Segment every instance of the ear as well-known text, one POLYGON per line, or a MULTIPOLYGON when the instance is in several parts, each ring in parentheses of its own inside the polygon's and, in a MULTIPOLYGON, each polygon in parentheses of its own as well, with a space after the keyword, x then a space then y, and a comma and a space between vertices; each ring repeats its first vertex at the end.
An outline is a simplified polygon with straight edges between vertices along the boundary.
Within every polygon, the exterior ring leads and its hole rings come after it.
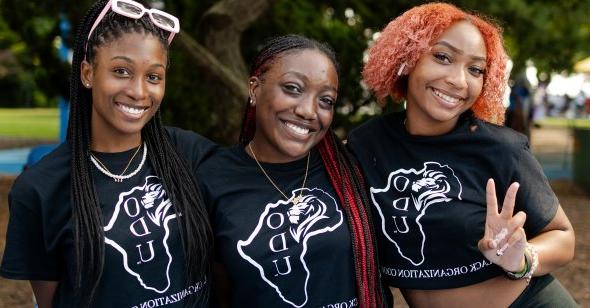
POLYGON ((88 61, 84 60, 83 60, 80 67, 80 78, 83 85, 87 88, 92 88, 93 80, 93 66, 88 61))
POLYGON ((258 90, 260 86, 260 79, 257 77, 255 77, 253 76, 249 78, 249 96, 251 105, 254 106, 256 105, 256 96, 258 92, 258 90))

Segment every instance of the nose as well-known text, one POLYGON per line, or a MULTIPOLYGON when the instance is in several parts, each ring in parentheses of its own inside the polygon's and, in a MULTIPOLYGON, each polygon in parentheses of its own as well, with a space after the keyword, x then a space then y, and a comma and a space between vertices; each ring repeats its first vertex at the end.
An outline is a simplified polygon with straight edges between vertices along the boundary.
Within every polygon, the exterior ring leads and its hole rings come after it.
POLYGON ((295 107, 294 111, 296 115, 304 119, 309 120, 313 120, 316 118, 317 114, 316 110, 317 106, 316 98, 312 95, 305 95, 298 103, 295 107))
POLYGON ((446 77, 446 82, 450 85, 457 89, 463 89, 467 87, 466 72, 466 68, 462 66, 458 65, 454 65, 450 71, 448 73, 446 77))
POLYGON ((147 86, 147 81, 136 77, 137 78, 132 78, 126 92, 132 98, 137 101, 144 100, 147 96, 148 91, 147 86))

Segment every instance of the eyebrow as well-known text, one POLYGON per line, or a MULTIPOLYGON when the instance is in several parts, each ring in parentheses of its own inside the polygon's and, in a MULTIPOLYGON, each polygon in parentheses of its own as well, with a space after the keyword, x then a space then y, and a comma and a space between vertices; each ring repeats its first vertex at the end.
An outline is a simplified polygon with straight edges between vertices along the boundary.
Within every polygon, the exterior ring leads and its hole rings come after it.
MULTIPOLYGON (((305 75, 299 72, 295 71, 287 71, 287 72, 281 75, 281 77, 290 74, 292 74, 305 81, 309 81, 309 78, 305 75)), ((336 87, 332 86, 326 86, 324 87, 333 91, 338 92, 338 90, 336 87)))
MULTIPOLYGON (((434 45, 442 45, 447 47, 453 51, 459 54, 464 54, 464 52, 460 49, 447 42, 443 40, 443 41, 436 42, 434 45)), ((484 61, 486 61, 486 57, 471 55, 471 58, 475 60, 484 61)))
MULTIPOLYGON (((111 58, 111 61, 116 60, 122 60, 131 64, 134 64, 134 62, 131 58, 124 56, 115 56, 111 58)), ((163 69, 167 69, 166 68, 163 64, 157 63, 153 63, 155 64, 151 64, 150 67, 162 67, 163 69)))

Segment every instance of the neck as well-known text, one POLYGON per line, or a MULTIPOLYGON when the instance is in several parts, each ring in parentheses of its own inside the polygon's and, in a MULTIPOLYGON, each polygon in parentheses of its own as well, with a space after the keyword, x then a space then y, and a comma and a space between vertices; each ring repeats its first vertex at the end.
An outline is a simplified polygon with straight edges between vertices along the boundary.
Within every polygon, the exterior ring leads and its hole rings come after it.
POLYGON ((131 149, 139 147, 141 144, 141 137, 137 138, 138 139, 129 140, 121 142, 112 142, 104 140, 97 140, 93 137, 91 142, 90 149, 97 152, 112 153, 123 152, 131 149))
POLYGON ((92 151, 110 153, 123 152, 140 146, 142 141, 141 133, 131 134, 114 134, 94 133, 97 131, 93 129, 91 133, 91 141, 90 148, 92 151))
POLYGON ((459 117, 456 117, 449 120, 443 121, 439 121, 435 119, 431 118, 425 118, 422 114, 411 112, 414 110, 408 105, 406 113, 406 119, 404 120, 404 124, 407 132, 412 135, 419 136, 436 136, 445 134, 451 131, 456 125, 458 121, 459 117))
POLYGON ((269 163, 287 163, 299 160, 306 157, 310 152, 307 152, 297 156, 291 156, 284 152, 277 151, 273 146, 266 144, 262 142, 257 142, 256 134, 255 136, 250 142, 250 147, 246 144, 246 152, 250 157, 254 158, 250 150, 253 150, 257 160, 260 162, 269 163))

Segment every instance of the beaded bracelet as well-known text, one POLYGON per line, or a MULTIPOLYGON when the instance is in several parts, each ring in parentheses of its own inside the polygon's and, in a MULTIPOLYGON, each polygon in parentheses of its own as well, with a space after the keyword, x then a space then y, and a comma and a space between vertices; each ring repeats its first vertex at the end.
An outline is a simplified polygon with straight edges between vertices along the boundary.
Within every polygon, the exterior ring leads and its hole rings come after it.
POLYGON ((505 272, 509 279, 514 280, 522 279, 527 273, 529 271, 530 267, 529 257, 527 255, 526 250, 524 254, 525 260, 525 265, 523 269, 519 272, 505 271, 505 272))
POLYGON ((525 260, 525 267, 522 271, 518 272, 505 271, 508 278, 512 280, 516 280, 524 278, 529 283, 535 271, 538 266, 538 253, 536 249, 533 245, 528 244, 525 248, 524 254, 525 260))
POLYGON ((537 268, 539 263, 538 256, 538 252, 536 248, 532 245, 528 244, 525 250, 526 251, 528 251, 530 255, 532 260, 530 265, 530 269, 524 277, 526 279, 527 283, 529 283, 533 276, 533 275, 537 268))

